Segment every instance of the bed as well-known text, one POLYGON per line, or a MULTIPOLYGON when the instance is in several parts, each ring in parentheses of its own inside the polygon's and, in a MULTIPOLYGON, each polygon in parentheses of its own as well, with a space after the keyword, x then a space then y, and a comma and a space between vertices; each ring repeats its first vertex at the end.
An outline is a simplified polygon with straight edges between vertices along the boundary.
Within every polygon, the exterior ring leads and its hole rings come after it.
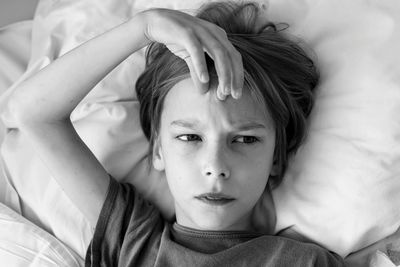
MULTIPOLYGON (((345 257, 348 266, 400 266, 400 129, 400 55, 397 51, 400 43, 400 4, 397 0, 376 1, 360 0, 356 1, 278 0, 260 1, 268 5, 267 14, 273 22, 287 22, 290 26, 288 30, 310 44, 321 72, 321 81, 317 90, 316 103, 309 120, 309 136, 296 155, 292 156, 283 184, 272 193, 278 214, 276 232, 287 229, 300 233, 309 239, 345 257)), ((87 221, 59 187, 31 146, 18 131, 12 128, 12 121, 0 126, 1 149, 0 162, 0 261, 8 266, 83 266, 84 255, 93 233, 87 221)), ((5 106, 8 96, 16 85, 80 43, 122 22, 139 11, 151 7, 167 7, 180 9, 190 13, 203 1, 111 0, 104 1, 86 0, 40 0, 33 20, 15 23, 0 29, 0 58, 4 66, 0 72, 0 110, 5 106)), ((140 128, 137 99, 133 91, 135 80, 144 68, 144 49, 131 56, 99 83, 71 114, 71 118, 78 133, 111 175, 119 180, 133 183, 149 199, 163 203, 171 201, 166 195, 160 195, 165 185, 162 175, 143 180, 148 144, 140 128)))

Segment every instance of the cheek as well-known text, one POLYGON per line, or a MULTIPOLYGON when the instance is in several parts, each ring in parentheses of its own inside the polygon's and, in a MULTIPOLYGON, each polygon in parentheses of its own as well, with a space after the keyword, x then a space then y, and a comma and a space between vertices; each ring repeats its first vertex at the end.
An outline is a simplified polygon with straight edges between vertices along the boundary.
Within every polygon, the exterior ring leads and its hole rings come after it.
POLYGON ((250 175, 253 174, 258 176, 265 173, 269 174, 273 164, 273 149, 272 145, 264 145, 266 146, 261 146, 255 149, 254 149, 247 153, 245 153, 240 157, 235 160, 237 165, 241 165, 240 169, 244 171, 248 171, 250 175))
POLYGON ((273 158, 273 153, 269 147, 263 147, 259 149, 250 153, 243 157, 236 160, 236 164, 234 164, 234 170, 235 176, 239 179, 243 189, 248 193, 249 199, 253 196, 258 199, 257 194, 261 194, 264 190, 267 183, 272 170, 273 158))
POLYGON ((198 187, 197 183, 199 182, 198 176, 199 176, 195 158, 195 152, 191 149, 186 148, 184 149, 180 146, 178 146, 172 142, 165 142, 163 148, 163 153, 165 165, 165 171, 168 183, 171 190, 173 194, 182 192, 186 193, 190 192, 192 188, 198 187))
POLYGON ((266 188, 271 171, 271 164, 265 160, 260 160, 260 158, 250 158, 246 162, 242 161, 242 165, 237 165, 235 170, 237 179, 239 179, 238 183, 240 183, 240 193, 243 198, 243 202, 248 206, 254 206, 260 198, 266 188))
POLYGON ((163 150, 166 164, 170 166, 178 166, 175 169, 185 168, 185 166, 191 165, 195 162, 194 158, 195 158, 197 154, 199 149, 194 145, 189 145, 183 144, 179 141, 172 139, 174 138, 170 138, 165 140, 163 144, 163 150))

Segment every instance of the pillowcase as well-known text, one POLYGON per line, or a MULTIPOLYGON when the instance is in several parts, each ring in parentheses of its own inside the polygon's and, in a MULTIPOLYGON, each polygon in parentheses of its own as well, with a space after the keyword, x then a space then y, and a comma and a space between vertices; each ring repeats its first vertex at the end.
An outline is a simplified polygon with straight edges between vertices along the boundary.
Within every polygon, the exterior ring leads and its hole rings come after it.
MULTIPOLYGON (((383 2, 362 0, 349 2, 342 0, 333 2, 282 0, 270 0, 267 12, 271 22, 289 22, 289 31, 305 40, 317 54, 317 63, 321 71, 321 82, 317 92, 315 107, 311 115, 309 135, 305 143, 291 160, 283 184, 273 192, 277 213, 277 232, 289 227, 318 243, 343 256, 379 240, 395 231, 399 225, 400 213, 396 211, 400 201, 398 192, 400 183, 396 178, 400 170, 400 152, 395 149, 399 145, 400 124, 395 120, 400 108, 399 56, 395 49, 399 44, 399 20, 395 15, 400 11, 395 0, 383 2)), ((148 146, 140 128, 138 106, 134 92, 134 82, 143 69, 143 49, 129 58, 99 83, 74 111, 71 118, 78 133, 111 175, 120 180, 132 182, 149 198, 161 203, 170 203, 164 179, 154 171, 149 178, 145 173, 145 163, 148 146)), ((31 59, 26 76, 30 75, 64 53, 90 38, 129 18, 139 10, 154 7, 170 7, 191 12, 203 1, 146 1, 142 0, 130 1, 115 0, 101 1, 62 1, 41 0, 34 21, 31 59)), ((88 224, 79 211, 69 200, 55 182, 28 143, 18 132, 11 132, 6 137, 2 150, 10 183, 20 194, 20 206, 23 214, 55 235, 81 255, 85 254, 92 235, 88 224)))
MULTIPOLYGON (((127 176, 133 170, 140 169, 137 165, 144 158, 147 151, 147 143, 140 129, 137 104, 133 97, 135 79, 144 67, 143 55, 139 53, 119 66, 90 93, 71 114, 71 119, 79 135, 94 153, 110 174, 119 179, 127 176)), ((6 135, 1 148, 1 154, 5 166, 4 170, 9 188, 5 196, 5 203, 37 225, 54 235, 83 258, 93 234, 89 224, 79 210, 69 199, 51 175, 29 142, 19 131, 11 130, 6 135)), ((122 22, 130 16, 131 5, 123 1, 58 1, 44 0, 39 2, 33 22, 31 55, 27 70, 19 80, 1 96, 3 102, 20 82, 32 75, 58 57, 87 40, 122 22)))
MULTIPOLYGON (((23 21, 0 28, 0 62, 2 62, 2 67, 0 71, 0 95, 4 93, 10 85, 24 73, 28 63, 30 55, 30 44, 32 25, 32 21, 23 21)), ((6 188, 5 178, 2 172, 2 162, 0 159, 0 202, 3 202, 6 188)), ((0 144, 4 137, 6 129, 1 120, 0 121, 0 144)), ((0 113, 1 111, 2 103, 0 103, 0 113)))
MULTIPOLYGON (((78 134, 110 174, 118 180, 133 183, 144 196, 160 206, 172 207, 172 201, 165 180, 159 172, 152 172, 149 178, 147 171, 147 159, 148 143, 140 127, 139 108, 134 91, 134 84, 144 67, 144 49, 134 54, 117 67, 86 96, 71 114, 71 120, 78 134)), ((24 135, 15 130, 9 130, 4 139, 0 152, 3 159, 7 190, 4 197, 5 204, 17 211, 34 223, 54 235, 83 258, 94 233, 88 222, 59 186, 24 135)), ((125 21, 137 12, 132 2, 120 0, 100 1, 93 0, 83 1, 63 1, 41 0, 37 7, 32 29, 31 54, 27 70, 0 98, 0 103, 6 103, 8 97, 17 85, 50 63, 55 59, 86 41, 125 21)))
POLYGON ((281 20, 285 15, 292 26, 290 30, 310 44, 317 56, 317 60, 321 73, 321 80, 317 93, 315 106, 309 120, 309 135, 304 144, 292 159, 282 185, 273 194, 277 212, 277 231, 289 227, 333 251, 343 256, 367 246, 395 232, 400 225, 400 179, 400 125, 398 118, 400 111, 400 55, 397 51, 400 46, 400 3, 396 1, 309 1, 305 2, 289 1, 273 1, 268 11, 272 19, 281 20), (297 7, 297 12, 286 14, 288 7, 297 7))
POLYGON ((84 266, 84 260, 70 250, 53 236, 43 230, 30 222, 0 202, 0 257, 3 266, 23 267, 27 266, 50 267, 77 267, 84 266))

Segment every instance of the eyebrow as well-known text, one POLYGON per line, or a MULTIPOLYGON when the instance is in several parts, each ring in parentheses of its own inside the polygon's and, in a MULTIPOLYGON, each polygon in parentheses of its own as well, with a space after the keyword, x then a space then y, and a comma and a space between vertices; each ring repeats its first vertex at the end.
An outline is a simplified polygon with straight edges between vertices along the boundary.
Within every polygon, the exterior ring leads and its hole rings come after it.
POLYGON ((246 122, 246 123, 238 125, 239 126, 235 127, 237 130, 242 131, 257 129, 266 129, 266 126, 264 124, 257 122, 246 122))
MULTIPOLYGON (((238 123, 235 126, 234 124, 234 129, 240 131, 252 130, 257 129, 267 129, 267 127, 262 123, 250 121, 242 124, 238 123)), ((185 120, 174 120, 176 121, 172 121, 170 125, 172 126, 176 126, 193 129, 196 129, 197 127, 200 123, 196 120, 191 121, 185 120)))
POLYGON ((191 121, 183 120, 174 120, 176 121, 172 121, 170 125, 173 126, 177 126, 181 127, 194 129, 200 123, 196 120, 191 121))

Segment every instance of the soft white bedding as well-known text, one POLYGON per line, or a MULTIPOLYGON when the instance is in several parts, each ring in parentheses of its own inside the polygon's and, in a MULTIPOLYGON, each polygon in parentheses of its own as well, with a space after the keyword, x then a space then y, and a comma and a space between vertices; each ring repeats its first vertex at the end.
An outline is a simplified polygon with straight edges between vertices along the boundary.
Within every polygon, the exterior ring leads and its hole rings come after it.
POLYGON ((83 259, 72 250, 66 247, 61 241, 29 221, 0 202, 0 259, 2 266, 17 267, 24 267, 28 266, 37 267, 77 267, 84 266, 83 259))
MULTIPOLYGON (((14 188, 10 185, 6 179, 6 174, 3 162, 3 158, 0 158, 0 258, 1 266, 20 267, 32 266, 33 267, 54 267, 58 266, 73 267, 77 267, 84 266, 82 257, 69 248, 54 236, 44 230, 25 218, 18 212, 3 204, 8 198, 8 203, 18 211, 20 211, 19 200, 15 195, 14 188)), ((24 21, 9 25, 0 29, 0 62, 2 62, 2 67, 0 73, 0 95, 4 93, 11 85, 23 75, 26 69, 30 58, 31 46, 32 21, 24 21)), ((2 142, 6 133, 5 127, 0 120, 0 142, 2 142)))
MULTIPOLYGON (((0 62, 2 62, 2 67, 0 73, 0 96, 25 72, 30 56, 32 21, 24 21, 0 28, 0 62)), ((0 202, 3 202, 7 191, 6 188, 5 178, 3 172, 3 161, 0 159, 0 202)), ((4 138, 6 129, 1 120, 0 121, 0 143, 4 138)))
MULTIPOLYGON (((396 1, 326 1, 270 0, 268 12, 271 20, 288 22, 291 26, 289 30, 309 43, 315 51, 322 76, 315 107, 311 115, 309 136, 297 155, 291 161, 283 184, 273 193, 278 215, 277 231, 289 227, 343 256, 361 250, 357 255, 356 262, 369 261, 366 255, 372 251, 400 251, 397 236, 362 251, 361 249, 381 240, 395 232, 400 225, 400 179, 400 123, 398 119, 400 111, 400 54, 396 51, 400 44, 400 3, 396 1)), ((71 116, 78 133, 110 173, 118 179, 134 183, 150 198, 163 190, 165 183, 161 176, 147 178, 143 173, 147 143, 140 129, 138 115, 138 107, 133 88, 135 80, 143 68, 143 51, 132 56, 116 69, 88 95, 71 116)), ((9 131, 2 146, 1 151, 9 186, 2 196, 6 204, 55 236, 83 258, 92 234, 88 224, 80 213, 58 186, 27 141, 16 131, 9 131)), ((159 6, 187 9, 197 7, 201 1, 146 1, 142 0, 130 1, 115 0, 99 1, 63 0, 59 1, 41 0, 33 24, 33 36, 28 69, 20 80, 27 77, 82 42, 125 20, 139 10, 150 7, 159 6)), ((388 260, 377 255, 371 263, 388 260)), ((12 88, 3 94, 0 100, 5 101, 12 88)), ((171 201, 165 195, 160 201, 171 201)))

